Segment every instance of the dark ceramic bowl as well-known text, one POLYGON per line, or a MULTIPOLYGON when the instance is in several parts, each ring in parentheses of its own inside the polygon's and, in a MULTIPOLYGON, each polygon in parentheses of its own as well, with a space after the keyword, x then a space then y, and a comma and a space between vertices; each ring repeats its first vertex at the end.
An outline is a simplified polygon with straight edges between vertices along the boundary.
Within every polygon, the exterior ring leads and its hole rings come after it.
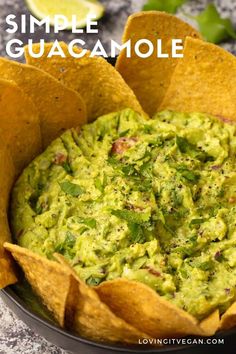
MULTIPOLYGON (((220 340, 219 344, 208 345, 204 344, 195 345, 167 345, 160 347, 152 348, 145 345, 128 346, 126 345, 117 345, 103 344, 88 340, 58 327, 48 316, 42 315, 40 311, 35 311, 35 307, 21 295, 21 290, 20 293, 18 288, 14 286, 10 286, 0 292, 0 295, 4 301, 15 314, 33 330, 54 344, 72 353, 91 354, 101 354, 122 353, 151 353, 162 354, 166 353, 189 354, 236 354, 236 328, 223 332, 219 333, 213 337, 216 340, 220 340), (225 344, 220 344, 223 340, 225 344)), ((107 60, 113 65, 115 65, 116 58, 111 58, 107 60)))
POLYGON ((36 332, 54 344, 72 353, 91 354, 97 354, 124 353, 150 353, 163 354, 167 353, 180 354, 218 354, 236 354, 236 328, 223 332, 219 333, 213 337, 216 340, 220 340, 219 344, 207 345, 202 344, 196 345, 166 345, 162 347, 155 348, 151 348, 145 345, 130 346, 124 345, 117 345, 103 344, 88 340, 60 328, 51 321, 38 314, 23 300, 19 296, 13 287, 11 286, 0 292, 2 298, 15 314, 31 328, 36 332), (220 344, 224 340, 224 344, 220 344))

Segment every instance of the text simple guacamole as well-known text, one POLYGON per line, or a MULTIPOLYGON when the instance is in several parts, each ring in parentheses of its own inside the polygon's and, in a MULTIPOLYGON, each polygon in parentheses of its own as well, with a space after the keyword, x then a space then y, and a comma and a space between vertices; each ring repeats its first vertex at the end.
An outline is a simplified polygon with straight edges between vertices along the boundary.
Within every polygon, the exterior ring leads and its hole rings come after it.
POLYGON ((24 170, 13 190, 11 206, 11 225, 17 243, 49 258, 56 252, 63 254, 81 278, 90 285, 96 285, 103 281, 121 277, 140 281, 155 289, 159 294, 199 319, 203 318, 217 308, 223 313, 236 298, 236 127, 209 116, 199 113, 185 114, 166 111, 159 113, 151 120, 146 120, 131 110, 127 110, 104 116, 78 130, 74 129, 67 131, 51 145, 24 170))

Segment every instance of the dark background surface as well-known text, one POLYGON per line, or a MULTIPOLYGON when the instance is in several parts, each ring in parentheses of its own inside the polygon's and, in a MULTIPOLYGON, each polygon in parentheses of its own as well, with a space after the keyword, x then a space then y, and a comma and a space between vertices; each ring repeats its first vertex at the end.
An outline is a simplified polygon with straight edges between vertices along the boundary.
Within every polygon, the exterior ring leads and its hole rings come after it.
MULTIPOLYGON (((66 354, 63 350, 49 343, 41 337, 36 334, 13 314, 0 299, 0 354, 66 354)), ((106 7, 106 14, 103 19, 99 22, 99 35, 80 36, 82 39, 86 40, 88 48, 91 48, 98 38, 103 42, 104 46, 108 51, 110 38, 120 43, 124 25, 127 19, 128 15, 136 11, 140 10, 146 0, 100 0, 106 7)), ((0 0, 0 56, 5 56, 5 48, 6 42, 13 38, 17 38, 21 39, 26 43, 29 35, 10 35, 5 32, 5 17, 10 13, 17 15, 28 13, 23 0, 0 0)), ((236 26, 236 0, 218 0, 214 2, 223 15, 231 18, 236 26)), ((207 3, 213 2, 206 0, 192 0, 180 10, 179 16, 182 17, 181 12, 186 12, 195 15, 204 9, 207 3)), ((44 35, 42 30, 39 29, 36 34, 31 37, 36 41, 41 38, 45 38, 48 41, 53 40, 57 37, 53 34, 49 35, 44 35)), ((69 32, 65 31, 57 36, 59 40, 70 41, 77 37, 69 32)), ((232 40, 222 44, 224 48, 236 54, 236 41, 232 40)), ((232 351, 219 345, 215 347, 215 354, 220 348, 221 354, 233 354, 236 349, 232 347, 232 351)))

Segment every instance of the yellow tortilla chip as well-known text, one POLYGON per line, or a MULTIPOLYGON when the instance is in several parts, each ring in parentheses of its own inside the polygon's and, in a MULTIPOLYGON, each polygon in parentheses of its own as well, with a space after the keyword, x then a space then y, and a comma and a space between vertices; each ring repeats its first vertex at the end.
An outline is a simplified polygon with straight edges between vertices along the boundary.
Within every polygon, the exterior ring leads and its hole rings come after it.
POLYGON ((32 100, 35 104, 39 115, 43 146, 46 147, 56 138, 61 135, 64 130, 83 124, 87 122, 86 115, 86 109, 84 101, 78 93, 69 89, 58 82, 57 80, 46 73, 32 66, 21 64, 2 58, 0 58, 0 74, 1 78, 14 81, 32 100))
POLYGON ((11 236, 8 224, 7 213, 5 212, 6 213, 1 213, 0 218, 0 289, 1 289, 11 284, 13 284, 17 282, 17 277, 15 267, 14 268, 14 263, 10 255, 5 251, 3 247, 3 243, 7 241, 11 242, 11 236))
POLYGON ((11 155, 7 146, 1 142, 0 149, 0 172, 1 170, 0 177, 0 212, 5 212, 8 208, 9 200, 9 196, 16 174, 16 173, 13 161, 11 155))
MULTIPOLYGON (((123 44, 130 39, 132 44, 131 58, 128 58, 124 49, 118 57, 116 67, 129 86, 132 88, 143 108, 150 116, 156 113, 158 107, 162 101, 168 87, 175 67, 181 58, 157 58, 157 49, 149 58, 140 58, 134 51, 135 44, 141 39, 146 39, 152 42, 155 49, 157 46, 157 39, 162 39, 162 53, 167 53, 171 56, 171 39, 180 39, 184 40, 186 36, 191 36, 199 39, 200 35, 194 28, 176 17, 163 12, 151 11, 147 12, 141 12, 130 16, 127 22, 123 36, 123 44)), ((148 46, 140 47, 141 52, 146 51, 148 46)))
POLYGON ((235 301, 223 315, 221 318, 220 325, 220 330, 223 330, 230 329, 236 326, 236 303, 235 301))
POLYGON ((65 312, 67 298, 70 291, 70 287, 72 286, 72 277, 65 267, 57 262, 49 260, 34 253, 27 249, 5 242, 4 247, 11 253, 13 257, 19 264, 23 270, 26 277, 31 286, 47 307, 53 314, 55 318, 62 327, 64 326, 65 312))
POLYGON ((220 316, 219 311, 218 309, 208 316, 208 317, 201 321, 200 326, 204 332, 206 334, 204 335, 210 336, 214 335, 216 333, 220 326, 220 316))
MULTIPOLYGON (((40 58, 35 59, 29 55, 27 46, 25 49, 25 54, 27 63, 35 66, 47 72, 53 76, 66 86, 80 93, 86 103, 88 116, 90 122, 102 115, 126 108, 131 108, 139 113, 143 113, 141 107, 134 94, 117 71, 102 57, 90 57, 89 50, 84 57, 76 59, 69 54, 67 45, 64 43, 60 43, 62 49, 67 58, 56 57, 46 58, 53 45, 49 42, 45 47, 44 55, 40 58)), ((35 44, 33 50, 35 53, 39 51, 39 44, 35 44)), ((74 51, 78 53, 82 50, 78 48, 74 47, 74 51)))
POLYGON ((204 333, 201 329, 196 319, 184 311, 178 308, 158 295, 156 292, 144 284, 134 281, 121 278, 103 283, 97 287, 95 289, 101 300, 108 305, 111 310, 118 316, 122 318, 136 328, 142 330, 146 333, 155 338, 170 338, 188 335, 204 335, 204 333))
POLYGON ((0 79, 0 139, 4 143, 11 153, 17 174, 36 156, 41 152, 41 135, 39 123, 39 119, 36 108, 32 101, 28 98, 20 88, 12 82, 0 79))
POLYGON ((207 43, 197 39, 187 38, 185 44, 183 60, 179 62, 173 74, 170 86, 160 107, 156 106, 159 110, 168 109, 184 112, 202 112, 218 116, 223 119, 236 120, 236 57, 214 44, 207 43))
POLYGON ((7 241, 10 242, 11 238, 7 217, 7 213, 9 198, 10 191, 14 180, 15 174, 15 168, 10 154, 6 146, 0 146, 0 172, 1 170, 0 179, 0 289, 17 281, 16 275, 14 269, 12 260, 4 249, 2 244, 7 241))
POLYGON ((82 336, 96 341, 117 342, 134 343, 138 343, 139 339, 150 338, 147 334, 143 333, 142 328, 140 331, 127 323, 122 319, 116 316, 99 298, 94 289, 88 286, 83 282, 79 278, 72 268, 68 265, 63 256, 57 254, 55 256, 58 261, 64 265, 73 276, 75 281, 69 297, 68 297, 66 321, 68 325, 68 327, 72 329, 82 336))

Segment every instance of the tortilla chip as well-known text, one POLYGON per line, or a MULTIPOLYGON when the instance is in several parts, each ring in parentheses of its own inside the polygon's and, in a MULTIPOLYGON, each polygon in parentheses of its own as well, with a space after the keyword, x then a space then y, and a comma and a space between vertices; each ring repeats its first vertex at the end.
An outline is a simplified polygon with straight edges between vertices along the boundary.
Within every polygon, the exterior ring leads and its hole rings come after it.
POLYGON ((1 289, 11 284, 13 284, 17 282, 17 277, 16 272, 12 258, 4 249, 3 247, 3 243, 7 241, 11 241, 11 236, 8 224, 7 215, 6 213, 0 215, 0 289, 1 289))
POLYGON ((42 301, 53 314, 55 318, 62 327, 64 326, 65 312, 67 299, 72 283, 72 277, 65 267, 57 262, 49 260, 36 254, 29 250, 6 242, 3 246, 11 253, 13 257, 19 264, 23 270, 26 277, 33 289, 41 299, 42 301))
POLYGON ((17 174, 36 156, 41 152, 41 135, 38 116, 36 108, 33 103, 16 84, 10 81, 0 79, 0 138, 4 143, 11 153, 17 174))
POLYGON ((71 287, 71 292, 68 298, 66 322, 69 328, 72 329, 82 336, 94 340, 98 341, 115 342, 136 343, 141 339, 146 338, 151 338, 147 334, 143 333, 142 328, 140 331, 127 323, 122 319, 113 314, 109 308, 100 300, 94 289, 88 286, 82 281, 79 278, 75 272, 67 263, 63 256, 56 254, 55 256, 58 261, 66 267, 73 276, 75 281, 73 290, 71 287))
POLYGON ((220 325, 220 330, 223 330, 230 329, 236 326, 236 302, 234 302, 223 315, 221 318, 220 325))
MULTIPOLYGON (((89 57, 90 53, 89 50, 83 58, 76 59, 69 54, 67 45, 61 42, 60 44, 67 58, 56 57, 46 58, 52 46, 51 43, 45 44, 45 51, 43 56, 37 59, 30 57, 27 46, 25 49, 25 54, 27 63, 35 66, 47 72, 53 76, 66 86, 79 92, 86 103, 88 116, 90 122, 103 115, 126 108, 130 108, 142 114, 143 112, 141 107, 134 94, 117 71, 102 57, 89 57)), ((35 44, 33 48, 34 53, 39 51, 39 44, 35 44)), ((74 50, 78 53, 82 50, 74 46, 74 50)))
POLYGON ((9 150, 5 144, 0 146, 0 172, 1 170, 0 177, 0 213, 2 212, 6 212, 8 208, 9 200, 9 196, 12 186, 13 185, 16 173, 13 161, 10 153, 9 150))
POLYGON ((0 175, 0 289, 8 285, 15 283, 17 280, 12 260, 4 249, 2 244, 7 241, 10 242, 11 238, 7 217, 7 213, 9 198, 10 191, 14 180, 15 174, 15 168, 10 154, 6 146, 0 146, 0 171, 3 171, 0 175))
POLYGON ((210 336, 214 335, 219 328, 220 326, 220 316, 219 311, 218 309, 208 316, 208 317, 201 321, 200 326, 204 332, 206 334, 204 335, 210 336))
POLYGON ((192 334, 193 335, 204 335, 196 319, 184 311, 178 308, 158 295, 154 290, 142 283, 121 278, 114 280, 105 282, 96 287, 95 290, 103 302, 107 304, 110 309, 117 315, 133 326, 141 330, 155 338, 168 338, 179 337, 192 334))
MULTIPOLYGON (((127 58, 125 50, 122 51, 118 58, 116 67, 129 86, 132 88, 143 108, 150 116, 156 113, 158 107, 162 101, 170 82, 174 69, 181 58, 157 58, 157 50, 155 49, 154 54, 147 58, 141 58, 135 53, 134 48, 137 41, 141 39, 146 39, 152 42, 156 49, 157 39, 162 39, 162 53, 167 53, 171 56, 171 39, 180 39, 184 40, 186 36, 191 36, 199 39, 200 35, 194 28, 176 17, 163 12, 151 11, 147 12, 141 12, 130 16, 127 22, 123 36, 123 43, 131 39, 132 47, 131 58, 127 58)), ((146 53, 146 44, 139 49, 144 48, 146 53)))
POLYGON ((225 119, 236 120, 236 57, 214 44, 207 43, 197 39, 187 38, 185 43, 184 54, 184 59, 178 63, 173 75, 170 86, 160 107, 156 107, 160 110, 169 109, 184 112, 202 112, 218 116, 225 119))
POLYGON ((83 124, 87 122, 86 115, 86 109, 84 101, 78 93, 65 87, 54 78, 42 71, 32 66, 21 64, 2 58, 0 58, 0 74, 1 78, 14 81, 32 100, 36 105, 39 116, 43 142, 43 146, 46 147, 56 138, 61 135, 64 130, 83 124))

